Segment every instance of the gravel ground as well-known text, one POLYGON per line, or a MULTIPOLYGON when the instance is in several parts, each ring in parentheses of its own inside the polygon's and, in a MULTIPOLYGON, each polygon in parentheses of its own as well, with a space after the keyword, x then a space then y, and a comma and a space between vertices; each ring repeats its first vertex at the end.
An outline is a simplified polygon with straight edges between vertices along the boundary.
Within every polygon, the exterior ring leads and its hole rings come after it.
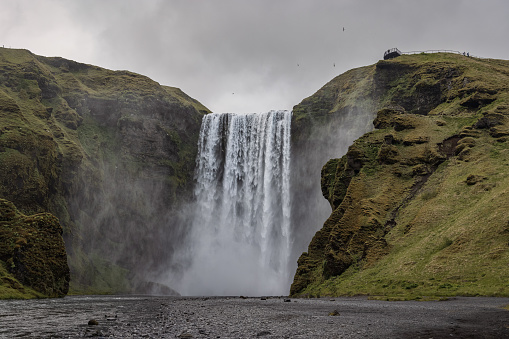
POLYGON ((79 338, 83 337, 142 338, 446 338, 509 338, 509 311, 501 308, 509 304, 509 298, 452 298, 447 301, 417 301, 393 302, 370 300, 364 297, 325 299, 311 299, 220 297, 200 298, 133 296, 82 296, 56 299, 21 301, 0 301, 0 338, 79 338), (98 325, 88 325, 90 320, 95 320, 98 325))

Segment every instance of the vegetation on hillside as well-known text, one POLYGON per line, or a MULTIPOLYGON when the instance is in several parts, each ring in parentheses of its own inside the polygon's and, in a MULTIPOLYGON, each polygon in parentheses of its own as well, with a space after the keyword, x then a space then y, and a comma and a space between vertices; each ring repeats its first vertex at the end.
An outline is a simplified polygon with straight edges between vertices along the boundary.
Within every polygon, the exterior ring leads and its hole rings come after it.
MULTIPOLYGON (((329 160, 322 168, 321 189, 333 212, 300 258, 291 293, 296 296, 369 295, 377 298, 398 299, 438 298, 454 295, 509 296, 509 130, 509 61, 478 59, 451 54, 406 55, 344 73, 293 109, 292 144, 295 191, 304 197, 311 189, 314 166, 340 153, 345 156, 329 160), (357 139, 346 152, 333 136, 340 132, 348 143, 357 139)), ((59 58, 39 57, 25 50, 0 49, 0 199, 0 240, 0 297, 15 298, 65 295, 69 281, 62 255, 62 228, 69 262, 72 293, 126 293, 153 286, 150 274, 161 270, 185 232, 185 225, 179 218, 178 205, 190 197, 200 122, 207 109, 178 89, 159 85, 146 77, 126 71, 112 71, 59 58)), ((315 217, 294 198, 293 220, 307 220, 315 217)))
POLYGON ((69 287, 69 268, 67 264, 66 252, 62 236, 62 228, 56 218, 48 213, 42 213, 30 216, 26 216, 20 213, 12 203, 0 198, 0 282, 0 297, 5 298, 48 297, 61 297, 67 294, 69 287))
POLYGON ((149 78, 127 71, 113 71, 60 58, 48 58, 35 55, 28 51, 0 48, 0 197, 12 201, 21 212, 27 214, 50 212, 58 217, 63 228, 71 273, 71 288, 73 292, 107 293, 136 290, 137 284, 145 286, 145 282, 140 280, 144 269, 155 271, 159 264, 147 248, 162 248, 162 255, 171 253, 171 238, 179 235, 178 227, 173 228, 177 205, 190 197, 198 134, 202 115, 210 111, 177 88, 162 86, 149 78))
MULTIPOLYGON (((334 211, 312 240, 307 252, 302 254, 291 290, 292 295, 304 296, 349 295, 364 294, 386 298, 412 299, 458 295, 509 296, 509 213, 507 209, 509 188, 509 62, 501 60, 474 59, 452 54, 424 54, 400 57, 365 68, 364 73, 369 75, 362 81, 372 83, 368 88, 351 89, 345 94, 337 84, 348 82, 349 72, 335 79, 316 94, 317 98, 342 98, 347 103, 349 93, 367 93, 376 113, 373 131, 356 140, 341 159, 332 159, 322 168, 322 191, 334 211)), ((332 107, 342 104, 329 102, 320 105, 332 107)), ((302 104, 316 99, 307 99, 302 104)))

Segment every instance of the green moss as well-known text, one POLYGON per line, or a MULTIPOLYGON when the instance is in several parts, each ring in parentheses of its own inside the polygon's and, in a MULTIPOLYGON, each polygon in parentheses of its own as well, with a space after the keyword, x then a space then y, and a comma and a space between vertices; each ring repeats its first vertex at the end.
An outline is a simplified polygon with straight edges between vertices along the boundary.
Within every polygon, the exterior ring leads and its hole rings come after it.
POLYGON ((115 294, 128 293, 133 290, 129 283, 128 274, 129 276, 129 270, 112 263, 111 261, 104 259, 101 253, 95 253, 89 256, 90 260, 79 270, 83 271, 88 273, 77 280, 71 282, 70 287, 70 294, 74 295, 79 294, 115 294))
POLYGON ((15 278, 10 274, 6 268, 6 263, 0 260, 0 299, 29 299, 46 297, 41 293, 36 291, 26 286, 24 286, 15 278))
MULTIPOLYGON (((422 191, 433 190, 433 199, 412 199, 405 208, 400 210, 396 226, 385 238, 393 249, 374 266, 360 270, 353 268, 325 283, 312 284, 301 293, 329 293, 333 295, 369 294, 374 295, 402 296, 406 298, 421 296, 479 295, 498 296, 508 296, 508 286, 507 282, 509 258, 507 252, 509 237, 506 224, 509 216, 502 207, 507 203, 503 198, 507 188, 506 184, 507 178, 502 169, 506 165, 489 160, 489 154, 479 150, 483 155, 476 154, 478 162, 458 163, 450 161, 431 176, 422 191), (482 173, 487 169, 496 176, 497 185, 477 184, 472 187, 464 183, 465 173, 482 173), (395 275, 410 285, 394 280, 395 275)), ((489 144, 482 144, 489 148, 489 144)))
MULTIPOLYGON (((359 138, 344 157, 358 172, 342 191, 345 195, 311 243, 306 256, 301 257, 291 292, 296 295, 353 295, 362 294, 400 300, 438 298, 457 295, 509 296, 509 238, 506 194, 509 183, 506 131, 508 123, 503 116, 507 111, 509 62, 497 60, 476 60, 453 55, 423 55, 407 56, 377 63, 373 85, 377 89, 379 110, 378 130, 359 138)), ((337 183, 348 167, 335 173, 332 168, 339 162, 334 159, 323 168, 322 190, 327 198, 333 196, 337 183)))
POLYGON ((328 124, 331 115, 339 115, 338 113, 342 111, 348 111, 353 107, 360 109, 369 111, 373 110, 373 103, 371 95, 373 88, 373 83, 372 76, 375 68, 372 65, 351 70, 344 74, 335 78, 323 87, 313 95, 305 99, 298 105, 293 108, 293 120, 297 125, 297 127, 291 127, 298 130, 309 124, 315 125, 328 124))
POLYGON ((94 119, 88 115, 85 116, 83 124, 78 129, 78 137, 81 145, 88 156, 96 161, 105 161, 106 159, 110 162, 114 164, 118 163, 119 160, 121 141, 114 128, 101 125, 94 119))
MULTIPOLYGON (((113 71, 60 58, 48 58, 35 55, 25 50, 0 49, 0 183, 0 196, 13 201, 23 213, 29 214, 50 211, 58 217, 62 223, 74 281, 74 290, 110 292, 125 289, 133 275, 125 273, 137 263, 122 266, 110 259, 109 246, 113 231, 107 218, 93 218, 115 211, 119 224, 142 223, 147 227, 162 227, 153 217, 163 205, 165 214, 190 196, 199 128, 202 116, 210 111, 177 88, 162 86, 147 77, 127 71, 113 71), (89 270, 95 270, 97 278, 82 284, 89 270), (117 187, 122 187, 126 190, 119 196, 117 187)), ((118 248, 115 257, 121 257, 133 243, 148 237, 141 234, 118 248)))
POLYGON ((63 296, 67 293, 69 281, 69 273, 63 240, 61 236, 62 229, 55 217, 47 213, 26 216, 18 212, 12 203, 0 198, 0 284, 4 292, 0 293, 0 298, 8 298, 21 297, 26 298, 48 296, 52 297, 63 296))

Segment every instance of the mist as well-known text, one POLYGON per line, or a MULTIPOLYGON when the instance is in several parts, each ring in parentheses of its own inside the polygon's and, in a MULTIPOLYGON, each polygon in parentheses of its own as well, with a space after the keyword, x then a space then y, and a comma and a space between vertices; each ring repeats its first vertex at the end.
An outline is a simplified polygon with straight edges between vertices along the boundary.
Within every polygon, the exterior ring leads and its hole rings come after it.
MULTIPOLYGON (((322 166, 330 159, 343 156, 355 139, 372 129, 373 111, 352 108, 331 117, 326 123, 310 126, 305 132, 299 131, 301 139, 283 152, 283 144, 270 151, 270 139, 281 134, 281 130, 273 130, 265 127, 257 129, 254 121, 258 121, 263 114, 240 115, 230 114, 214 114, 204 118, 201 130, 196 173, 195 202, 187 207, 189 225, 184 243, 175 252, 171 260, 174 266, 179 268, 178 272, 170 269, 160 280, 184 295, 240 295, 249 296, 272 295, 287 295, 295 273, 298 257, 305 251, 312 237, 321 227, 331 212, 330 206, 321 193, 320 174, 322 166), (282 164, 286 151, 288 159, 288 169, 280 173, 281 168, 272 168, 274 164, 282 164), (269 191, 260 192, 259 187, 271 187, 269 191), (285 185, 277 180, 288 179, 285 185), (251 117, 253 121, 245 120, 247 116, 251 117)), ((295 127, 288 125, 288 131, 295 131, 295 127)))
POLYGON ((288 269, 291 246, 290 223, 290 131, 291 113, 287 111, 272 111, 267 113, 251 114, 209 114, 203 118, 199 141, 196 173, 195 200, 190 217, 191 224, 185 246, 173 257, 174 262, 187 262, 188 266, 176 282, 179 292, 188 295, 284 295, 287 291, 291 274, 288 269))
MULTIPOLYGON (((426 2, 391 0, 383 3, 376 1, 244 1, 231 0, 203 1, 156 0, 145 2, 131 0, 85 1, 46 0, 37 2, 0 0, 0 45, 10 48, 25 48, 36 54, 61 57, 112 69, 125 69, 145 75, 164 85, 177 86, 215 112, 249 113, 291 108, 296 102, 310 95, 331 78, 352 68, 377 62, 387 48, 396 47, 403 51, 437 49, 467 51, 480 57, 503 58, 509 54, 507 39, 509 6, 504 0, 471 1, 459 0, 426 2)), ((162 284, 185 294, 201 295, 222 294, 287 294, 298 259, 331 212, 320 188, 320 170, 329 159, 341 157, 356 138, 372 129, 373 109, 350 109, 332 113, 324 122, 314 121, 305 127, 292 120, 289 180, 288 237, 282 237, 283 231, 267 232, 267 239, 285 238, 285 265, 260 261, 260 254, 275 249, 282 246, 267 240, 263 252, 259 240, 254 247, 240 243, 236 223, 220 221, 219 210, 208 213, 199 210, 198 195, 190 194, 196 182, 181 183, 168 163, 178 158, 167 132, 157 128, 162 121, 166 130, 178 129, 181 136, 189 135, 198 118, 186 120, 190 113, 168 117, 180 108, 163 107, 152 117, 154 106, 149 106, 140 125, 125 127, 134 134, 127 140, 116 134, 89 140, 99 157, 87 159, 82 169, 63 167, 68 176, 77 176, 72 185, 62 188, 70 203, 57 203, 53 208, 67 229, 65 235, 74 282, 82 287, 92 285, 115 292, 138 290, 148 282, 162 284), (110 136, 121 139, 122 148, 109 149, 105 140, 110 136), (149 158, 144 151, 149 150, 156 156, 149 158)), ((118 117, 128 111, 136 116, 139 106, 121 107, 115 111, 105 106, 102 110, 102 125, 116 131, 118 117)), ((233 206, 240 203, 232 197, 228 201, 233 206)), ((264 214, 280 221, 281 215, 264 214)), ((280 207, 281 202, 274 201, 268 205, 280 207)), ((185 167, 182 171, 191 174, 193 169, 185 167)))
POLYGON ((323 122, 308 123, 304 126, 296 124, 292 125, 292 133, 301 135, 298 139, 294 139, 292 143, 292 169, 291 173, 292 223, 293 246, 291 255, 292 273, 296 270, 298 257, 305 252, 313 236, 322 226, 332 211, 329 203, 324 197, 321 190, 321 169, 330 159, 339 158, 346 154, 350 145, 358 138, 373 129, 372 122, 375 116, 374 108, 368 104, 362 109, 351 107, 331 115, 323 122))
POLYGON ((372 129, 373 109, 370 104, 360 103, 333 113, 317 117, 310 115, 310 121, 293 119, 290 111, 276 111, 252 114, 207 114, 150 97, 142 106, 121 101, 87 99, 81 109, 99 125, 86 125, 81 139, 91 156, 77 172, 79 179, 68 189, 70 198, 68 214, 58 213, 74 231, 65 234, 74 284, 80 289, 91 285, 99 291, 198 295, 287 295, 297 266, 297 260, 331 212, 329 204, 322 196, 320 171, 328 159, 341 157, 356 138, 372 129), (197 158, 190 157, 179 163, 182 155, 197 154, 197 158), (178 138, 169 134, 176 130, 180 134, 178 138))

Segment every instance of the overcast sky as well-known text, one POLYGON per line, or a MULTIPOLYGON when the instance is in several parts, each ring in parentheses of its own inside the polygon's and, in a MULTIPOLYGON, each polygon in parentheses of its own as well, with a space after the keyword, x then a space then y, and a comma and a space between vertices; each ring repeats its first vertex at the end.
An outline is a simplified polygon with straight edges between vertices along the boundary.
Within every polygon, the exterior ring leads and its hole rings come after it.
POLYGON ((438 49, 466 51, 473 55, 492 58, 509 59, 509 0, 233 0, 0 0, 0 46, 28 49, 37 55, 58 56, 115 70, 128 70, 148 76, 161 84, 180 88, 215 112, 260 112, 272 109, 290 109, 336 76, 352 68, 373 64, 382 58, 384 50, 395 47, 403 51, 438 49))

